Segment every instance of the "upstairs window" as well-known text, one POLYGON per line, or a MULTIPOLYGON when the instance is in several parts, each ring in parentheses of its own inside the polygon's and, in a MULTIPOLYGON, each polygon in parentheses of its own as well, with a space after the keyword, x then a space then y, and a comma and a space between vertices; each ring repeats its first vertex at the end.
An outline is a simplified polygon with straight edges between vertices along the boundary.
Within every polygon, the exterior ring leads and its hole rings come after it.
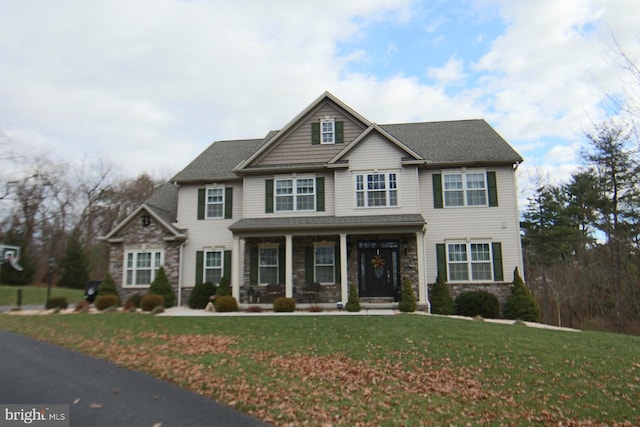
POLYGON ((356 195, 356 207, 376 207, 397 206, 398 202, 397 187, 397 178, 395 173, 372 173, 370 174, 360 174, 356 175, 355 191, 356 195))
POLYGON ((335 144, 335 119, 325 119, 320 122, 321 137, 320 140, 321 144, 335 144))
POLYGON ((344 122, 330 117, 325 117, 325 118, 311 123, 311 141, 312 145, 325 145, 340 144, 344 143, 344 122))
POLYGON ((487 206, 487 197, 486 174, 481 173, 465 173, 443 174, 444 207, 472 206, 487 206))
POLYGON ((275 180, 275 210, 279 212, 286 211, 311 211, 315 210, 315 178, 298 178, 296 179, 279 179, 275 180))
POLYGON ((224 189, 220 188, 207 188, 206 206, 207 218, 222 218, 224 215, 224 189))

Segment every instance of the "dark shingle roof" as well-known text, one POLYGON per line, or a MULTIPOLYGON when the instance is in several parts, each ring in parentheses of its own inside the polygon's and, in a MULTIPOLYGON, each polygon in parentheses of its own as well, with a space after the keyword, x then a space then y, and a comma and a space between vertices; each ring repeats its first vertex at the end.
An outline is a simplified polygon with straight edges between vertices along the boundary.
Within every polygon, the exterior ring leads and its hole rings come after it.
POLYGON ((261 146, 268 139, 253 139, 249 140, 238 140, 218 141, 213 143, 180 172, 170 180, 178 183, 185 182, 207 181, 225 179, 238 179, 237 175, 233 173, 233 169, 243 160, 247 158, 261 146))
POLYGON ((351 229, 376 227, 380 228, 403 227, 421 227, 425 224, 425 220, 421 214, 397 214, 395 215, 342 216, 344 217, 326 216, 300 217, 291 216, 287 217, 263 218, 248 218, 242 219, 231 225, 229 229, 235 232, 271 231, 290 230, 316 228, 320 229, 325 228, 329 228, 333 230, 342 226, 351 229))
POLYGON ((169 182, 158 187, 150 197, 145 201, 145 205, 154 210, 154 212, 166 220, 168 224, 175 222, 177 218, 178 187, 169 182))
POLYGON ((430 163, 441 164, 452 163, 456 164, 501 163, 514 163, 523 161, 521 156, 484 120, 462 120, 456 121, 431 122, 379 125, 386 131, 421 155, 430 163))

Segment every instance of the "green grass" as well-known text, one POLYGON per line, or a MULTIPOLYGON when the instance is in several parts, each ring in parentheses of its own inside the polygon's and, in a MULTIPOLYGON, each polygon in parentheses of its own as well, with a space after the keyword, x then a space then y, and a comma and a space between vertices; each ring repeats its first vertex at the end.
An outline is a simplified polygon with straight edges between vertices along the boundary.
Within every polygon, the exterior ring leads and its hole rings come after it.
POLYGON ((224 317, 155 317, 150 315, 110 313, 97 315, 89 314, 36 316, 0 315, 0 328, 26 334, 88 353, 146 372, 230 405, 275 425, 422 425, 559 425, 640 423, 640 337, 590 332, 575 333, 408 314, 391 317, 340 316, 224 317))
MULTIPOLYGON (((22 305, 44 305, 46 299, 47 287, 23 286, 14 286, 0 285, 0 306, 17 306, 17 293, 18 289, 22 289, 22 305)), ((84 298, 84 290, 79 290, 53 287, 51 290, 51 297, 65 297, 70 304, 76 303, 84 298)))

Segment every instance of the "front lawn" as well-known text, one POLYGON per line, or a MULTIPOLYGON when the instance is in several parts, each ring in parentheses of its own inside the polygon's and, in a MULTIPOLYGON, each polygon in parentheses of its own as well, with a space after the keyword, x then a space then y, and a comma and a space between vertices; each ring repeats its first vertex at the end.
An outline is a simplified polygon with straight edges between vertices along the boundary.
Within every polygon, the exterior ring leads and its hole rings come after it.
POLYGON ((190 389, 276 425, 466 425, 588 425, 640 424, 640 341, 638 337, 589 332, 576 333, 409 314, 392 316, 170 317, 125 313, 33 316, 0 315, 0 328, 27 334, 140 370, 190 389))
MULTIPOLYGON (((16 306, 18 290, 22 289, 22 305, 44 305, 46 301, 47 287, 25 286, 14 286, 0 285, 0 306, 16 306)), ((51 292, 51 297, 65 297, 69 304, 74 304, 84 299, 84 290, 80 290, 64 288, 52 287, 51 292)))

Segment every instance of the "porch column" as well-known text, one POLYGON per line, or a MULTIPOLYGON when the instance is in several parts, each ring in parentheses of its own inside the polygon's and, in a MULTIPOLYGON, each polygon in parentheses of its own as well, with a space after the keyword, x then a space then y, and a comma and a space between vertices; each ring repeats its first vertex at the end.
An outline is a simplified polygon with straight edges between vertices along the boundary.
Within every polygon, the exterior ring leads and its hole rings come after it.
POLYGON ((348 252, 347 243, 347 234, 341 232, 340 237, 340 262, 341 292, 341 301, 346 305, 348 298, 348 263, 347 250, 348 252))
POLYGON ((293 261, 293 254, 292 239, 292 235, 288 234, 290 235, 285 235, 285 297, 290 298, 292 297, 292 283, 293 261))
POLYGON ((416 240, 418 264, 419 294, 419 298, 418 305, 427 305, 427 310, 430 314, 430 304, 428 298, 427 271, 426 270, 425 246, 424 231, 416 232, 416 240))
POLYGON ((233 236, 232 256, 231 271, 231 277, 232 295, 239 303, 240 288, 243 280, 241 272, 241 262, 240 241, 240 237, 236 235, 233 236))

